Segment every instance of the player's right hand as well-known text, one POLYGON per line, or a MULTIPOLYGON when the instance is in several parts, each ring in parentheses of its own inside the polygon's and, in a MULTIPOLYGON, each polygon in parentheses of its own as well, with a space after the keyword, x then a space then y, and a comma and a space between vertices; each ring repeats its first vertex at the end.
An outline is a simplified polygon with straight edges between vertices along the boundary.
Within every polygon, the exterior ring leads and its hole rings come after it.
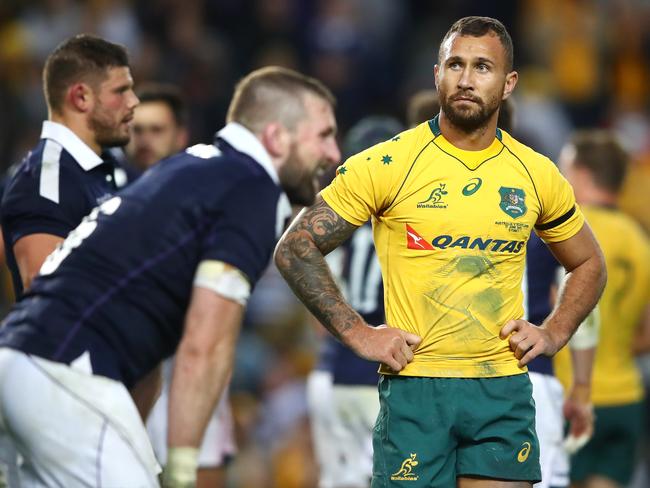
POLYGON ((413 353, 422 340, 420 336, 395 328, 383 324, 377 327, 367 326, 358 327, 350 340, 349 345, 357 355, 365 359, 382 363, 386 365, 396 372, 402 370, 407 364, 413 360, 413 353))

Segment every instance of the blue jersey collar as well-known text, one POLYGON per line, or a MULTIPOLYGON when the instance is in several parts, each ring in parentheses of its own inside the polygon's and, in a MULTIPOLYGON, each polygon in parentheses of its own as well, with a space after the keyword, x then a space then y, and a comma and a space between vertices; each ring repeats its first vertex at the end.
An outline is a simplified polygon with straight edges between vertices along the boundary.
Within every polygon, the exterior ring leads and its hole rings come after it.
POLYGON ((102 164, 103 160, 71 130, 67 127, 59 123, 48 120, 43 122, 41 135, 41 139, 48 139, 60 144, 86 172, 102 164))
POLYGON ((252 158, 264 168, 275 183, 279 185, 279 179, 277 171, 274 167, 270 156, 258 138, 248 129, 242 125, 236 122, 230 122, 222 129, 217 133, 217 137, 222 139, 239 152, 246 154, 252 158))

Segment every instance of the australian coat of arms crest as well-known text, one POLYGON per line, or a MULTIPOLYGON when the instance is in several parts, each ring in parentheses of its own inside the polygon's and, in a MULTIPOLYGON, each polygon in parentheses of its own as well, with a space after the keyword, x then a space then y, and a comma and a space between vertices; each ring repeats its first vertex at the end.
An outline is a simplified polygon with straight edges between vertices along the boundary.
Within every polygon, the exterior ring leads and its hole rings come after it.
POLYGON ((500 187, 499 192, 501 197, 500 204, 500 208, 507 214, 515 219, 522 216, 526 213, 527 209, 525 201, 525 194, 522 189, 507 187, 500 187))

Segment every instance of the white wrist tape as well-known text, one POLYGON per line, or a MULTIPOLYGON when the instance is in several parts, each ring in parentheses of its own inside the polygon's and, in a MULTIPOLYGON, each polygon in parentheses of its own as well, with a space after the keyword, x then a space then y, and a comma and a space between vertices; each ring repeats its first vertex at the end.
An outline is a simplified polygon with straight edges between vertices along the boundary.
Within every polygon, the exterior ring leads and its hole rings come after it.
POLYGON ((595 348, 599 341, 600 319, 600 314, 598 305, 597 305, 578 328, 572 337, 569 342, 569 347, 574 350, 581 350, 595 348))
POLYGON ((251 286, 245 275, 235 267, 221 261, 211 260, 201 261, 197 269, 194 280, 194 285, 209 289, 228 299, 235 301, 245 306, 251 293, 251 286))
POLYGON ((564 441, 564 447, 566 451, 569 455, 573 455, 588 443, 592 435, 587 434, 583 434, 577 437, 576 438, 573 434, 569 434, 564 441))
POLYGON ((194 447, 170 447, 168 450, 166 466, 163 471, 162 484, 163 488, 187 488, 194 487, 196 483, 197 475, 199 449, 194 447))

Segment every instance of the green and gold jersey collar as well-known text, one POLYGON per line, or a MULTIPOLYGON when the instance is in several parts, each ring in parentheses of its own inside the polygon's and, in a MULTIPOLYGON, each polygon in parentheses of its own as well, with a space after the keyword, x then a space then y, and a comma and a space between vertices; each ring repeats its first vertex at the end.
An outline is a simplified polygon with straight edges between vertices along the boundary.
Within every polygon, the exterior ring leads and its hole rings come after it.
POLYGON ((495 138, 489 147, 479 151, 471 151, 460 149, 455 146, 445 139, 441 132, 439 124, 439 115, 436 115, 434 118, 428 121, 429 128, 434 136, 434 144, 441 150, 459 161, 469 169, 474 170, 487 161, 498 155, 504 148, 502 141, 503 133, 498 127, 496 130, 495 138))

